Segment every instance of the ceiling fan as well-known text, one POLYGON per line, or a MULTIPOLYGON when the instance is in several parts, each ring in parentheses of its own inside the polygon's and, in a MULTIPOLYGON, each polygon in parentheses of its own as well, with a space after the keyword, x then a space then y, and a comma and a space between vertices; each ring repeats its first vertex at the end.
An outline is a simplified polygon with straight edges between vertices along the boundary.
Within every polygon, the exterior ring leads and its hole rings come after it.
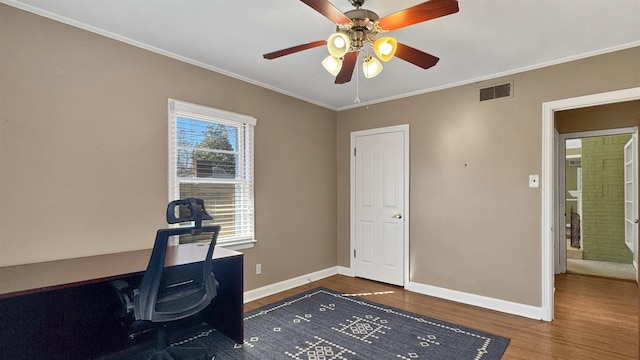
POLYGON ((364 55, 363 68, 364 75, 368 78, 378 75, 382 69, 382 65, 378 60, 388 61, 394 56, 425 69, 435 66, 439 58, 398 42, 394 38, 388 37, 375 38, 379 34, 384 33, 436 18, 456 13, 459 9, 457 0, 431 0, 405 9, 393 14, 380 18, 375 12, 362 8, 366 0, 348 0, 356 8, 343 13, 327 0, 300 0, 336 24, 336 32, 326 40, 320 40, 264 54, 263 57, 270 60, 298 52, 326 45, 330 54, 322 63, 326 70, 336 76, 335 83, 342 84, 350 81, 360 52, 367 43, 371 45, 377 58, 368 54, 364 55))

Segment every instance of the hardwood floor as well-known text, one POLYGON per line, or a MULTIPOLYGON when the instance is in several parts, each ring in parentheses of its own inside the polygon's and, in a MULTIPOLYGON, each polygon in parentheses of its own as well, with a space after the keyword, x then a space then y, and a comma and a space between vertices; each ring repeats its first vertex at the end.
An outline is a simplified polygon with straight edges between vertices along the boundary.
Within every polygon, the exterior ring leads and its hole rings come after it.
POLYGON ((337 275, 245 304, 245 312, 319 286, 350 294, 363 294, 362 297, 372 301, 510 338, 510 343, 502 359, 569 359, 592 360, 638 359, 638 288, 636 283, 578 275, 565 274, 556 276, 555 309, 555 321, 544 322, 461 304, 410 292, 398 287, 357 278, 353 278, 337 275), (369 294, 378 292, 382 294, 369 294))

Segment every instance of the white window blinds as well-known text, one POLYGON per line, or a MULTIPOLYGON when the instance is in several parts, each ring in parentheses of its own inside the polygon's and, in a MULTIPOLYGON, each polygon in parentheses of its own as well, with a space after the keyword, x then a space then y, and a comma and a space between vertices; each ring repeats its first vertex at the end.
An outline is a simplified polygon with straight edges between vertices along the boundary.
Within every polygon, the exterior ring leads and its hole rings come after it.
MULTIPOLYGON (((169 119, 169 201, 189 197, 203 198, 207 210, 215 219, 209 222, 222 225, 218 241, 218 245, 238 248, 250 246, 255 242, 254 229, 253 161, 254 147, 253 129, 256 124, 256 119, 252 117, 180 101, 169 99, 168 107, 169 119)), ((207 241, 211 239, 192 237, 184 237, 179 242, 207 241)))

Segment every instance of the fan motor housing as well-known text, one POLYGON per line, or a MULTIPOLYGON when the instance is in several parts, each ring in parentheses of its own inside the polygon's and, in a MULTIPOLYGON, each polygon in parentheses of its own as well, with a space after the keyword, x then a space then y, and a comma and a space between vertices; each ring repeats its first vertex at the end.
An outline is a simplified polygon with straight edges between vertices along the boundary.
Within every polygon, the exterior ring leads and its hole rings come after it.
POLYGON ((362 20, 368 20, 368 22, 372 22, 378 20, 379 16, 374 12, 370 10, 364 9, 355 9, 345 12, 344 14, 353 21, 362 20))
POLYGON ((377 33, 374 22, 380 18, 375 12, 365 9, 355 9, 345 12, 344 14, 351 19, 353 24, 351 26, 348 30, 349 36, 352 42, 352 48, 359 49, 363 46, 365 41, 372 41, 373 38, 377 33))

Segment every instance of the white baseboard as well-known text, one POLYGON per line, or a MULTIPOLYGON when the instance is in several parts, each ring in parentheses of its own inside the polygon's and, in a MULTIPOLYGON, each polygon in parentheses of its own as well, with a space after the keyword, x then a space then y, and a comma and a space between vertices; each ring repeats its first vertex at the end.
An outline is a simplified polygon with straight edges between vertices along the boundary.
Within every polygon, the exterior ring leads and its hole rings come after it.
POLYGON ((352 277, 355 277, 354 271, 351 268, 339 266, 337 268, 338 270, 338 274, 341 275, 352 277))
MULTIPOLYGON (((543 308, 482 296, 414 282, 409 282, 405 289, 411 291, 426 295, 445 299, 465 304, 539 320, 544 318, 543 315, 545 313, 543 308)), ((338 274, 353 277, 354 275, 351 268, 339 266, 330 268, 276 283, 252 290, 244 292, 244 302, 246 303, 315 281, 338 274)))
POLYGON ((543 308, 492 298, 479 295, 462 292, 413 282, 410 282, 405 288, 407 290, 431 296, 466 304, 506 313, 539 320, 543 319, 543 308))
POLYGON ((268 296, 299 286, 331 276, 339 274, 340 267, 334 267, 312 273, 276 283, 252 290, 246 291, 244 293, 244 302, 246 303, 268 296))

